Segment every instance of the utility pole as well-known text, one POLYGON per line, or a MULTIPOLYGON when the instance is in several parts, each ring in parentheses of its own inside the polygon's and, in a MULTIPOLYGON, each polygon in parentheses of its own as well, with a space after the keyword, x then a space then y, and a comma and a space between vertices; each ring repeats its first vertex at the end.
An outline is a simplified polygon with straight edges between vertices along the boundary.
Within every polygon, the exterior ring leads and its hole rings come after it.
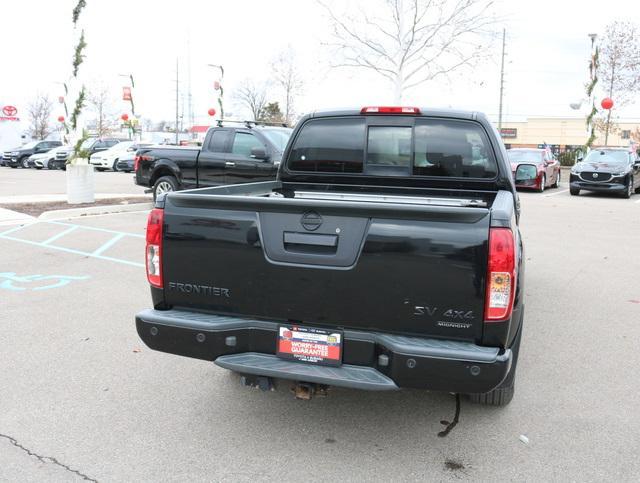
POLYGON ((176 94, 175 92, 176 97, 175 112, 175 145, 179 145, 178 125, 179 115, 179 69, 178 58, 176 58, 176 94))
POLYGON ((501 67, 500 82, 500 87, 499 110, 498 129, 501 136, 502 125, 503 107, 504 82, 504 63, 505 57, 506 29, 503 28, 502 45, 501 67))
MULTIPOLYGON (((605 146, 607 146, 611 120, 611 107, 608 111, 605 134, 605 146)), ((611 99, 613 95, 614 79, 615 69, 616 63, 615 65, 615 61, 612 66, 611 75, 611 80, 609 88, 609 92, 608 95, 611 99)))

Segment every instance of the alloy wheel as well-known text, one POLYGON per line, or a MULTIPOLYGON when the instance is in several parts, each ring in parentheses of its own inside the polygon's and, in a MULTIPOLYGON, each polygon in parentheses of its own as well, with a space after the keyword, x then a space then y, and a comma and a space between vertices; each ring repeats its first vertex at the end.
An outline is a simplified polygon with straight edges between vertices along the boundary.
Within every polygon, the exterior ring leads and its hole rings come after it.
POLYGON ((173 189, 172 185, 168 182, 164 181, 159 183, 156 189, 156 196, 167 193, 173 191, 173 189))

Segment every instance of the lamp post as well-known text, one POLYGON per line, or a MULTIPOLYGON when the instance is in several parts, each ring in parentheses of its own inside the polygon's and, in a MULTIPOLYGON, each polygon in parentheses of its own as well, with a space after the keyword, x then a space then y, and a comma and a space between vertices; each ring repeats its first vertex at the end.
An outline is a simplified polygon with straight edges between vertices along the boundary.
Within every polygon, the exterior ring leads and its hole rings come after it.
POLYGON ((220 94, 219 93, 218 101, 220 109, 220 120, 223 120, 224 116, 223 99, 224 90, 223 85, 224 73, 224 69, 222 65, 210 64, 206 64, 210 67, 220 69, 220 79, 221 80, 214 82, 214 89, 219 90, 220 94))
MULTIPOLYGON (((119 77, 123 77, 129 79, 130 83, 130 86, 123 86, 123 101, 129 101, 130 103, 132 116, 140 118, 136 116, 132 90, 134 89, 135 85, 133 76, 130 72, 129 74, 118 74, 119 77)), ((131 140, 132 130, 135 136, 135 127, 134 129, 131 123, 129 125, 129 137, 131 140)), ((142 137, 142 133, 140 130, 140 138, 142 137)))

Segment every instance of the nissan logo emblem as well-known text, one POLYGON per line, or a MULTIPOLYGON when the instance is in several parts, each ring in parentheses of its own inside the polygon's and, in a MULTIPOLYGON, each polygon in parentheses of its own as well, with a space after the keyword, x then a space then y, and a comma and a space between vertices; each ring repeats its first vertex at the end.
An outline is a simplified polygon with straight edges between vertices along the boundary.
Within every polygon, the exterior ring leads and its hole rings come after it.
POLYGON ((314 231, 318 229, 322 225, 323 221, 322 217, 318 213, 314 211, 309 211, 304 213, 301 219, 301 224, 303 228, 309 231, 314 231))

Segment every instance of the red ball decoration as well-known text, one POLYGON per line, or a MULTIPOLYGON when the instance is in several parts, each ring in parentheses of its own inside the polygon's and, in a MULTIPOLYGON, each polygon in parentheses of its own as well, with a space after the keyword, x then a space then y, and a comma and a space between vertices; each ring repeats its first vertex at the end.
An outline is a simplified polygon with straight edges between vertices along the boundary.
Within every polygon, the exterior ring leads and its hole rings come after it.
POLYGON ((61 115, 59 116, 58 116, 57 120, 59 121, 57 122, 63 123, 65 121, 65 117, 61 115))
POLYGON ((63 96, 59 96, 58 98, 58 102, 61 104, 65 103, 64 102, 64 98, 63 96))
POLYGON ((221 86, 220 82, 215 80, 213 85, 215 90, 219 90, 221 86))
POLYGON ((216 112, 217 111, 213 108, 210 108, 208 111, 209 116, 215 116, 216 112))
POLYGON ((121 119, 126 122, 129 118, 128 114, 125 113, 121 115, 121 119))
POLYGON ((612 99, 607 97, 608 98, 604 98, 601 103, 602 108, 608 110, 612 108, 614 104, 613 100, 612 99))

